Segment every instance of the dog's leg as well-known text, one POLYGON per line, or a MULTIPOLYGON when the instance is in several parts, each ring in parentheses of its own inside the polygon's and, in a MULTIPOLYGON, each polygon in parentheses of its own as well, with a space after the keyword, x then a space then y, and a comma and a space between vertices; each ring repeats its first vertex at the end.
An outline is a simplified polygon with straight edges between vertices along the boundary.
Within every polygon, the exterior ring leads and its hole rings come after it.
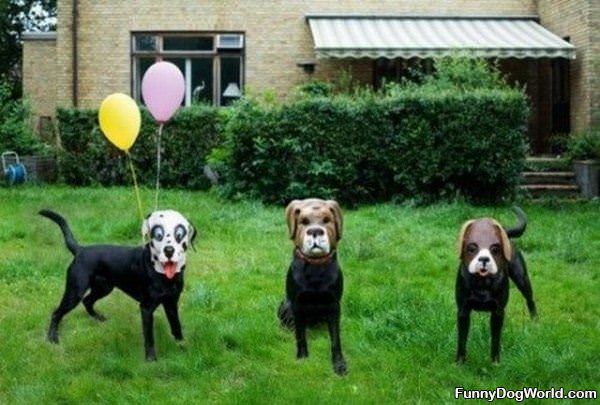
POLYGON ((328 327, 330 336, 331 344, 332 363, 333 363, 334 372, 339 375, 343 375, 347 373, 347 368, 345 360, 343 356, 342 351, 340 333, 340 314, 338 309, 336 316, 335 315, 328 320, 328 327))
POLYGON ((297 346, 297 359, 300 359, 308 357, 308 351, 306 337, 306 330, 307 326, 304 317, 299 317, 296 313, 294 317, 295 319, 295 334, 297 346))
POLYGON ((179 316, 178 311, 176 298, 163 303, 163 307, 168 320, 170 326, 171 332, 175 340, 179 341, 183 340, 183 338, 179 316))
POLYGON ((498 311, 493 311, 490 318, 491 336, 491 352, 492 362, 499 363, 500 359, 500 344, 501 332, 503 324, 504 317, 504 313, 503 309, 498 311))
POLYGON ((526 300, 527 306, 531 317, 534 318, 537 316, 537 312, 535 303, 533 299, 533 293, 525 262, 521 252, 518 252, 516 259, 510 268, 509 275, 526 300))
POLYGON ((466 345, 470 324, 470 310, 461 308, 458 312, 457 320, 458 332, 458 347, 456 357, 456 362, 460 364, 465 362, 466 356, 466 345))
POLYGON ((156 355, 154 343, 153 326, 153 314, 157 306, 156 304, 140 304, 142 320, 143 331, 145 351, 145 356, 147 361, 156 361, 156 355))
POLYGON ((82 298, 88 286, 88 277, 78 276, 78 269, 72 264, 69 268, 65 290, 63 296, 59 305, 52 314, 49 328, 47 336, 48 341, 54 343, 58 343, 58 327, 60 322, 64 316, 78 305, 82 298))
POLYGON ((292 329, 294 328, 294 318, 290 300, 285 298, 281 303, 278 309, 278 317, 280 321, 281 326, 285 328, 292 329))
POLYGON ((91 290, 89 294, 83 298, 83 303, 89 315, 101 322, 105 321, 106 319, 103 315, 94 310, 94 306, 95 302, 108 295, 113 290, 113 286, 109 284, 106 280, 102 278, 96 277, 91 283, 91 290))

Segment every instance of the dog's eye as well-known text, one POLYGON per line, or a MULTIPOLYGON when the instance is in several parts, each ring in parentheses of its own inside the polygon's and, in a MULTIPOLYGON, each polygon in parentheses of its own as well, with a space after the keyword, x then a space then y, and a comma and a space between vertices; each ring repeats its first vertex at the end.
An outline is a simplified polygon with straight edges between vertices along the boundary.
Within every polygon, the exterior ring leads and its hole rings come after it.
POLYGON ((498 255, 500 253, 501 249, 500 245, 499 244, 495 244, 490 247, 490 252, 495 255, 498 255))
POLYGON ((476 253, 478 248, 476 244, 472 243, 468 245, 467 245, 466 249, 469 254, 473 254, 476 253))
POLYGON ((328 217, 326 217, 323 219, 323 223, 326 224, 330 222, 332 220, 328 217))
POLYGON ((152 228, 151 233, 151 237, 156 240, 161 242, 164 236, 164 231, 163 227, 159 225, 156 225, 152 228))
POLYGON ((175 234, 175 240, 179 243, 181 242, 186 235, 187 232, 184 226, 182 225, 178 225, 175 229, 174 236, 175 234))
POLYGON ((304 225, 308 225, 310 222, 308 218, 304 218, 301 220, 301 224, 304 225))

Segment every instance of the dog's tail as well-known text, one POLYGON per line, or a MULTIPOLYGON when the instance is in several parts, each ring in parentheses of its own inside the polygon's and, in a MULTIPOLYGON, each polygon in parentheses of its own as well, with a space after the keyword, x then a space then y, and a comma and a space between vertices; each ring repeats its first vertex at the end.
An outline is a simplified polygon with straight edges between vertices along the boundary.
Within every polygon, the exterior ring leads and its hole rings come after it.
POLYGON ((59 214, 47 209, 44 209, 38 212, 41 215, 48 218, 57 224, 60 228, 63 234, 67 248, 75 255, 78 251, 80 247, 75 239, 73 234, 65 219, 59 214))
POLYGON ((517 238, 521 236, 525 232, 527 224, 527 217, 521 208, 514 206, 513 209, 518 218, 518 223, 515 227, 506 229, 506 232, 509 238, 517 238))

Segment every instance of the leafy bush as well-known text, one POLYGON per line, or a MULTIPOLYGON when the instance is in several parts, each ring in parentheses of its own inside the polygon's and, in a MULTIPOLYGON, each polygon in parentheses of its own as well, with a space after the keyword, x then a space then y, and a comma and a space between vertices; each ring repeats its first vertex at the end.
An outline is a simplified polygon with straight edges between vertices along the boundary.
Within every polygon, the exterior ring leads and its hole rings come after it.
POLYGON ((600 159, 600 130, 591 131, 576 136, 570 139, 568 143, 567 153, 569 160, 600 159))
POLYGON ((470 90, 487 88, 488 89, 503 89, 507 88, 506 82, 496 63, 484 59, 467 57, 440 58, 435 60, 434 69, 434 73, 424 78, 424 85, 433 88, 437 88, 456 89, 465 91, 470 90))
POLYGON ((225 151, 221 151, 229 194, 242 193, 271 202, 283 203, 291 199, 311 196, 334 197, 348 203, 401 199, 428 200, 453 197, 459 193, 472 200, 493 201, 514 195, 524 160, 526 148, 523 132, 527 117, 527 107, 523 95, 519 91, 497 90, 480 90, 462 93, 409 90, 391 97, 352 98, 346 97, 304 99, 283 106, 267 108, 251 101, 240 102, 225 127, 226 136, 225 151))
MULTIPOLYGON (((493 202, 514 197, 524 163, 526 150, 525 131, 528 113, 527 100, 521 90, 509 88, 495 68, 482 61, 461 59, 436 61, 436 74, 431 77, 424 77, 421 84, 389 85, 382 92, 355 88, 349 92, 336 91, 337 87, 318 82, 307 83, 297 92, 299 96, 284 104, 267 99, 245 98, 222 110, 209 106, 193 107, 182 110, 166 128, 164 139, 165 149, 162 182, 166 187, 206 188, 210 185, 202 170, 206 161, 223 179, 222 192, 231 197, 250 197, 273 203, 284 203, 292 199, 313 196, 338 199, 346 204, 391 200, 425 202, 462 196, 475 202, 493 202)), ((99 131, 95 111, 61 110, 58 115, 65 152, 62 161, 63 175, 70 184, 122 184, 131 182, 122 153, 109 145, 99 131)), ((155 169, 155 125, 145 112, 140 137, 131 150, 143 184, 153 184, 155 169)))
POLYGON ((39 153, 45 151, 46 147, 42 141, 33 133, 30 124, 31 115, 27 103, 22 100, 13 100, 11 93, 12 93, 11 86, 4 82, 0 82, 0 152, 11 150, 23 155, 39 153))
POLYGON ((243 100, 233 109, 225 127, 225 145, 213 154, 213 160, 225 174, 225 191, 229 196, 244 195, 275 203, 283 203, 295 198, 314 196, 337 198, 347 204, 395 199, 404 200, 410 199, 424 202, 461 195, 473 201, 492 202, 514 196, 524 162, 526 143, 524 135, 528 113, 527 101, 522 91, 509 88, 492 68, 486 72, 482 61, 438 64, 436 75, 421 85, 390 86, 385 92, 360 91, 352 94, 323 97, 318 95, 300 98, 284 105, 264 105, 252 100, 243 100), (474 70, 473 78, 467 73, 474 70))
MULTIPOLYGON (((63 149, 60 161, 61 174, 67 183, 75 185, 88 185, 93 184, 112 185, 131 184, 131 178, 125 155, 107 141, 99 128, 96 110, 59 109, 57 116, 63 149)), ((219 143, 219 111, 211 106, 199 105, 183 109, 165 126, 162 138, 163 152, 162 156, 161 183, 163 187, 179 187, 193 189, 207 189, 211 182, 202 174, 208 152, 219 143)), ((141 184, 153 185, 155 180, 156 160, 156 139, 157 127, 148 112, 142 111, 142 129, 138 138, 131 150, 131 153, 141 184)))
POLYGON ((316 80, 312 80, 308 82, 297 87, 297 92, 302 96, 313 96, 311 97, 320 96, 330 96, 332 93, 334 88, 333 84, 324 81, 316 80))

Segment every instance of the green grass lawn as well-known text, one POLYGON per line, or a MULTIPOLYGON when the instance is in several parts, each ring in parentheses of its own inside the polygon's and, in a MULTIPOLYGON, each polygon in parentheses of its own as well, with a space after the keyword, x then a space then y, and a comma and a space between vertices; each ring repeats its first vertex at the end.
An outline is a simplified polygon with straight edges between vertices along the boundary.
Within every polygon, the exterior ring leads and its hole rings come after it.
MULTIPOLYGON (((156 311, 155 329, 158 363, 144 362, 140 314, 136 302, 117 290, 96 305, 109 320, 102 324, 90 318, 81 305, 63 319, 60 331, 61 343, 53 346, 44 340, 49 317, 61 297, 69 255, 57 225, 35 214, 42 208, 52 208, 66 216, 80 243, 140 244, 140 226, 132 189, 75 189, 64 187, 0 189, 0 403, 175 402, 194 401, 228 403, 330 403, 451 402, 456 386, 473 389, 537 387, 541 388, 598 389, 600 384, 600 203, 523 204, 530 220, 528 230, 518 243, 526 258, 540 315, 538 322, 529 320, 523 299, 512 284, 502 343, 502 363, 496 366, 490 364, 488 315, 473 314, 466 365, 456 366, 453 361, 456 343, 454 292, 457 262, 456 235, 462 222, 474 216, 494 216, 507 225, 516 220, 508 207, 475 207, 456 203, 417 208, 386 204, 345 211, 345 234, 338 253, 345 277, 342 325, 342 341, 350 373, 344 378, 332 373, 326 329, 309 332, 309 360, 296 361, 293 334, 279 327, 275 311, 284 293, 284 280, 293 247, 287 237, 282 207, 270 207, 251 202, 230 203, 209 193, 164 191, 161 205, 178 209, 199 228, 198 251, 189 253, 185 288, 180 305, 186 345, 179 348, 171 338, 163 310, 156 311)), ((153 192, 144 189, 143 198, 150 203, 153 192)))

